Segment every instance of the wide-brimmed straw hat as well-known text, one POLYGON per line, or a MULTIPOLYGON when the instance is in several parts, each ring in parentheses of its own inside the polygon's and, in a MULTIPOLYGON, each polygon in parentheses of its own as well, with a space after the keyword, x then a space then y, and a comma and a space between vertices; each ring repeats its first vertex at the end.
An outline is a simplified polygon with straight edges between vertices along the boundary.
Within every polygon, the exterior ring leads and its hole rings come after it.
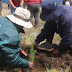
POLYGON ((53 20, 59 17, 63 11, 64 10, 63 6, 60 5, 54 2, 54 0, 46 0, 41 4, 42 8, 42 11, 40 15, 40 18, 44 21, 48 21, 53 20))
POLYGON ((30 21, 30 11, 21 7, 17 7, 14 14, 9 15, 6 17, 14 23, 21 26, 28 28, 32 28, 33 26, 30 21))

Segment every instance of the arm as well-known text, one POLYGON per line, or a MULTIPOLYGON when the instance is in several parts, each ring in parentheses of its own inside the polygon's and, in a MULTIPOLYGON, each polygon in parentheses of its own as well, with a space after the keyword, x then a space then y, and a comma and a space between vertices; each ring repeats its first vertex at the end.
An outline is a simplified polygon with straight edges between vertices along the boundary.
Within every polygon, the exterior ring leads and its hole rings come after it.
MULTIPOLYGON (((10 65, 15 67, 25 68, 25 67, 33 68, 33 63, 28 61, 28 60, 24 59, 24 58, 20 57, 20 53, 19 52, 21 49, 18 45, 19 44, 20 38, 19 37, 17 38, 18 35, 15 36, 14 34, 11 38, 14 38, 14 39, 12 39, 12 40, 10 38, 8 39, 9 41, 4 42, 0 45, 2 47, 3 53, 4 54, 4 59, 5 59, 5 61, 7 64, 10 64, 10 65), (10 39, 10 40, 9 39, 10 39), (10 41, 11 40, 11 41, 10 41)), ((25 52, 23 51, 23 53, 25 52)))
POLYGON ((23 8, 25 8, 26 2, 24 2, 24 4, 23 8))
POLYGON ((20 51, 23 55, 27 56, 27 54, 24 50, 20 49, 20 51))
POLYGON ((24 2, 24 0, 22 0, 21 4, 21 8, 23 6, 24 2))
POLYGON ((15 9, 16 9, 16 7, 13 3, 12 0, 9 0, 10 5, 15 9))
POLYGON ((72 0, 71 0, 71 2, 72 4, 72 0))
POLYGON ((72 45, 72 33, 68 33, 67 35, 63 36, 63 37, 59 45, 59 50, 64 50, 62 49, 66 50, 70 48, 70 45, 72 45))
POLYGON ((68 18, 66 23, 65 21, 65 23, 62 28, 63 28, 62 39, 59 45, 59 48, 60 50, 65 49, 69 49, 70 47, 71 44, 72 46, 72 20, 70 19, 69 21, 68 18))
POLYGON ((46 22, 43 29, 42 28, 41 32, 36 38, 35 42, 38 44, 45 39, 48 39, 49 36, 55 33, 56 29, 55 31, 56 27, 56 24, 55 24, 51 22, 46 22))
POLYGON ((24 9, 27 2, 27 0, 24 0, 24 5, 23 7, 24 9))

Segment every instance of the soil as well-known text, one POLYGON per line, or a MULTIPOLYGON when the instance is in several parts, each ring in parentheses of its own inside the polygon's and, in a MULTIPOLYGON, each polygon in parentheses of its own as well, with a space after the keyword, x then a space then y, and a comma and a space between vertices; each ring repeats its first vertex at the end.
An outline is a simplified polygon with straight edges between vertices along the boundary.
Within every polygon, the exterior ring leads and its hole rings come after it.
MULTIPOLYGON (((59 53, 55 55, 51 52, 47 51, 37 50, 37 52, 35 56, 34 67, 33 72, 45 72, 46 68, 51 69, 55 69, 59 71, 62 71, 60 70, 65 71, 67 69, 70 71, 68 72, 72 72, 72 51, 68 50, 64 50, 59 53)), ((25 48, 28 49, 28 54, 30 50, 29 51, 30 48, 29 47, 25 48)), ((29 71, 27 70, 29 69, 25 70, 23 71, 25 72, 29 71)), ((29 72, 31 72, 30 70, 29 72)))
MULTIPOLYGON (((38 49, 35 56, 34 65, 33 72, 45 72, 46 68, 51 69, 55 69, 59 71, 61 70, 64 71, 67 69, 70 71, 68 72, 72 72, 72 52, 68 50, 64 51, 66 50, 64 50, 58 54, 56 55, 55 55, 51 52, 39 50, 38 49)), ((16 68, 12 70, 8 70, 11 72, 32 72, 32 69, 26 68, 21 68, 23 69, 19 68, 16 68)), ((28 57, 24 57, 21 53, 22 58, 23 56, 24 58, 29 60, 30 46, 26 46, 28 47, 24 47, 27 49, 23 49, 28 53, 28 57)), ((7 67, 7 69, 8 69, 8 68, 7 67)), ((6 71, 7 71, 7 70, 6 69, 6 71)))

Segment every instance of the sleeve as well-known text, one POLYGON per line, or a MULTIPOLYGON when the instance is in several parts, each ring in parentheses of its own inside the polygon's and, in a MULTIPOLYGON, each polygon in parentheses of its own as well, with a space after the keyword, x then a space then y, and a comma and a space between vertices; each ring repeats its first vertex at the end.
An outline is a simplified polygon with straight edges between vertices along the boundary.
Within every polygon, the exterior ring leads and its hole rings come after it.
POLYGON ((46 22, 43 29, 41 31, 39 35, 37 36, 35 41, 39 44, 39 43, 45 39, 47 39, 49 36, 50 35, 54 33, 55 33, 55 28, 56 30, 55 26, 56 27, 54 23, 50 22, 46 22))
POLYGON ((29 66, 29 61, 21 57, 20 56, 20 52, 19 54, 20 48, 19 46, 15 46, 5 45, 1 46, 3 47, 2 50, 3 50, 3 54, 5 61, 5 63, 9 64, 11 67, 17 67, 24 68, 28 68, 29 66))
POLYGON ((72 19, 71 21, 67 21, 63 27, 62 39, 59 45, 59 50, 68 49, 70 48, 70 45, 72 45, 72 19))
POLYGON ((63 36, 63 37, 59 45, 59 50, 64 50, 62 49, 66 50, 70 48, 70 45, 72 45, 72 33, 67 34, 69 35, 63 36))
POLYGON ((3 53, 3 57, 4 57, 6 63, 9 64, 14 67, 19 67, 24 68, 22 67, 26 68, 24 67, 29 67, 29 61, 21 57, 20 56, 20 52, 19 54, 20 49, 21 49, 18 45, 21 39, 19 37, 15 37, 18 35, 14 36, 13 36, 7 40, 4 40, 2 44, 0 45, 2 49, 3 53))
POLYGON ((2 32, 0 35, 0 42, 1 50, 3 51, 3 55, 4 61, 8 64, 9 64, 14 67, 21 67, 21 68, 25 67, 29 67, 29 61, 21 57, 20 58, 20 53, 19 52, 21 48, 18 46, 20 41, 21 41, 21 38, 17 31, 12 28, 9 27, 5 28, 4 27, 1 29, 4 29, 0 32, 2 32))

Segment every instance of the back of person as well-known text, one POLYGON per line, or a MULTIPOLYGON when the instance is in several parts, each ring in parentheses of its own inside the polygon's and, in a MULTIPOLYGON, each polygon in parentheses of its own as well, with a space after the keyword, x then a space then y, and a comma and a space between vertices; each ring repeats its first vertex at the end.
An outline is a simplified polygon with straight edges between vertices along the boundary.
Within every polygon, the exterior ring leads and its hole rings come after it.
POLYGON ((27 4, 40 4, 42 1, 43 0, 27 0, 27 4))

